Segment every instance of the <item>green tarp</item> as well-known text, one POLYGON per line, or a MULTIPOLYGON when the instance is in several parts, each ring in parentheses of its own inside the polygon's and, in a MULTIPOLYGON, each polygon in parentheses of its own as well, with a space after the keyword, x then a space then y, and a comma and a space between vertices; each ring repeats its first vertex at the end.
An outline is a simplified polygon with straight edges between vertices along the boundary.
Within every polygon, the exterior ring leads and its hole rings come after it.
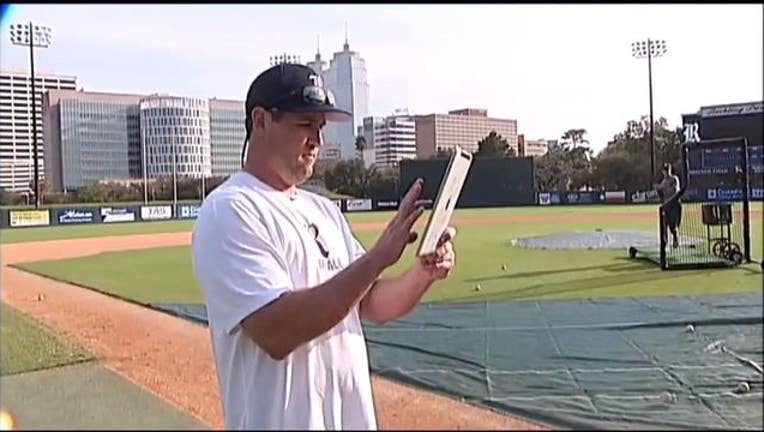
MULTIPOLYGON (((717 296, 498 302, 439 303, 422 305, 411 315, 381 327, 365 324, 373 373, 450 395, 560 428, 762 429, 762 293, 717 296)), ((203 305, 155 305, 159 308, 206 323, 206 314, 203 305)))

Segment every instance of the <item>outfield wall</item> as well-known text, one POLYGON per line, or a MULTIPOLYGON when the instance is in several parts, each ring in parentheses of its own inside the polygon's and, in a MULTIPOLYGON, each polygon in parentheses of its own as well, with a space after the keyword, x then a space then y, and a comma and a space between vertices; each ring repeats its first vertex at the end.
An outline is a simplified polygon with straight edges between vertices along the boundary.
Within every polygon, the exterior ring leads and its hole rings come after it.
MULTIPOLYGON (((113 205, 77 205, 66 207, 45 208, 37 209, 0 209, 0 228, 17 228, 49 226, 126 223, 136 222, 196 219, 201 204, 185 204, 113 205)), ((337 199, 332 201, 344 212, 384 211, 397 209, 399 199, 337 199)))
MULTIPOLYGON (((23 228, 27 227, 127 223, 136 222, 196 219, 200 207, 199 203, 163 204, 142 205, 76 205, 68 207, 43 208, 39 209, 0 209, 0 228, 23 228)), ((565 192, 554 191, 536 193, 532 205, 546 206, 565 205, 613 205, 658 203, 658 195, 653 191, 629 191, 565 192)), ((380 211, 388 211, 397 209, 399 200, 396 196, 388 199, 333 199, 332 201, 345 213, 380 211)), ((736 201, 740 194, 719 188, 712 193, 707 191, 705 199, 687 199, 684 201, 736 201)), ((752 201, 762 201, 761 189, 752 194, 752 201)))
MULTIPOLYGON (((472 165, 466 177, 462 192, 456 204, 456 208, 467 208, 521 206, 533 205, 537 203, 535 191, 534 170, 534 163, 532 157, 498 158, 484 158, 478 157, 473 159, 472 165)), ((448 165, 450 159, 405 159, 400 162, 400 185, 405 192, 418 177, 424 179, 423 196, 427 199, 435 200, 448 165)))

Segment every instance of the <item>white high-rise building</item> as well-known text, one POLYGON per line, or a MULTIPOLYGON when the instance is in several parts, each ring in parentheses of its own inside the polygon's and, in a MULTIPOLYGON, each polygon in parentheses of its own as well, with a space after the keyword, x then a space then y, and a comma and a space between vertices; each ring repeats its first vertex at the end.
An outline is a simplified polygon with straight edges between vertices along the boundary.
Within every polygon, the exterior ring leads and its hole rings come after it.
POLYGON ((317 49, 314 61, 308 62, 305 64, 309 67, 312 68, 315 72, 323 77, 324 73, 327 68, 327 64, 326 61, 322 60, 320 52, 320 45, 317 37, 317 49))
POLYGON ((367 167, 372 160, 375 166, 386 167, 394 167, 403 159, 411 159, 416 158, 416 139, 415 120, 409 115, 407 110, 396 110, 392 115, 385 117, 366 117, 363 121, 363 136, 366 143, 366 149, 363 155, 367 167))
MULTIPOLYGON (((16 192, 32 192, 34 172, 33 121, 32 96, 29 72, 5 71, 0 72, 0 188, 16 192)), ((44 91, 55 89, 76 90, 76 77, 55 75, 37 72, 35 76, 36 133, 38 149, 38 167, 40 180, 44 180, 44 153, 42 100, 44 91)))
POLYGON ((322 69, 324 64, 320 57, 320 52, 316 56, 316 60, 308 63, 308 66, 321 73, 324 84, 334 94, 336 106, 353 114, 353 120, 349 122, 332 122, 327 124, 324 129, 324 135, 325 145, 330 148, 339 148, 343 159, 352 159, 356 157, 355 139, 363 127, 363 119, 368 115, 369 93, 369 87, 365 62, 358 52, 350 51, 347 36, 342 51, 336 52, 330 62, 328 69, 322 69))
POLYGON ((101 180, 119 181, 143 179, 145 166, 146 179, 172 175, 174 169, 178 177, 227 176, 241 169, 240 155, 244 134, 244 101, 194 98, 190 97, 90 92, 70 90, 50 90, 43 99, 43 113, 46 178, 55 190, 75 190, 101 180))
POLYGON ((177 176, 204 177, 211 176, 210 125, 210 112, 208 99, 159 95, 152 95, 140 100, 141 139, 142 147, 145 151, 143 158, 146 169, 145 176, 152 179, 162 176, 173 175, 173 171, 177 176))

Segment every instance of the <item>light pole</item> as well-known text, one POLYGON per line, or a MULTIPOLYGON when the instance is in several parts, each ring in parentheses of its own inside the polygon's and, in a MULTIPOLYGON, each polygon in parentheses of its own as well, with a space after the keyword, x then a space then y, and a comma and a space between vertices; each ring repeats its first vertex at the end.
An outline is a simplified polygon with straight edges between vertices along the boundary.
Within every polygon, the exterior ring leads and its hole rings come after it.
POLYGON ((652 58, 663 56, 666 52, 666 44, 665 40, 652 40, 648 38, 646 41, 632 42, 632 56, 638 59, 648 58, 648 76, 649 92, 650 142, 651 174, 650 184, 655 181, 656 174, 655 171, 655 148, 654 129, 653 106, 652 77, 652 58))
POLYGON ((141 141, 142 165, 143 181, 143 185, 144 205, 148 205, 148 191, 147 182, 148 178, 147 169, 147 156, 146 151, 147 131, 146 133, 147 128, 145 125, 141 125, 141 141))
POLYGON ((27 24, 15 24, 10 26, 10 38, 12 45, 29 46, 30 58, 30 78, 32 115, 33 159, 35 208, 39 208, 41 201, 40 197, 39 176, 39 161, 38 157, 36 107, 37 103, 36 98, 36 90, 34 60, 34 47, 45 48, 49 47, 51 36, 51 31, 49 27, 34 25, 31 21, 27 24))
POLYGON ((173 168, 172 172, 173 178, 173 203, 174 207, 172 208, 177 208, 177 179, 176 156, 176 143, 177 137, 172 137, 172 150, 173 168))
POLYGON ((206 191, 205 190, 205 175, 204 171, 202 171, 201 180, 201 201, 203 202, 204 200, 206 191))

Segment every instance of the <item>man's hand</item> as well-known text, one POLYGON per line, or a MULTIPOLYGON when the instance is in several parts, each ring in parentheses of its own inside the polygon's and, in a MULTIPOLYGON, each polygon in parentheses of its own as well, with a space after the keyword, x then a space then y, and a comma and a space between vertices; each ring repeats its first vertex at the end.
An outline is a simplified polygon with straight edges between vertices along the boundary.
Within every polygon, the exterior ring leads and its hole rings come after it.
POLYGON ((395 264, 400 258, 406 246, 416 241, 418 234, 411 229, 422 214, 424 209, 424 205, 428 200, 419 200, 422 190, 423 179, 417 179, 410 189, 401 201, 397 214, 389 223, 375 244, 369 252, 377 260, 383 269, 395 264))
POLYGON ((370 320, 378 325, 394 320, 408 313, 415 308, 423 296, 435 281, 448 277, 454 265, 454 251, 451 241, 455 235, 456 231, 453 227, 448 227, 439 240, 438 246, 433 253, 417 258, 413 266, 400 276, 379 278, 374 284, 372 288, 361 303, 360 310, 362 318, 370 320))
POLYGON ((444 279, 448 277, 455 263, 455 256, 452 241, 456 233, 455 227, 448 227, 439 240, 436 250, 432 253, 418 258, 417 265, 421 271, 423 271, 429 279, 434 280, 444 279))

